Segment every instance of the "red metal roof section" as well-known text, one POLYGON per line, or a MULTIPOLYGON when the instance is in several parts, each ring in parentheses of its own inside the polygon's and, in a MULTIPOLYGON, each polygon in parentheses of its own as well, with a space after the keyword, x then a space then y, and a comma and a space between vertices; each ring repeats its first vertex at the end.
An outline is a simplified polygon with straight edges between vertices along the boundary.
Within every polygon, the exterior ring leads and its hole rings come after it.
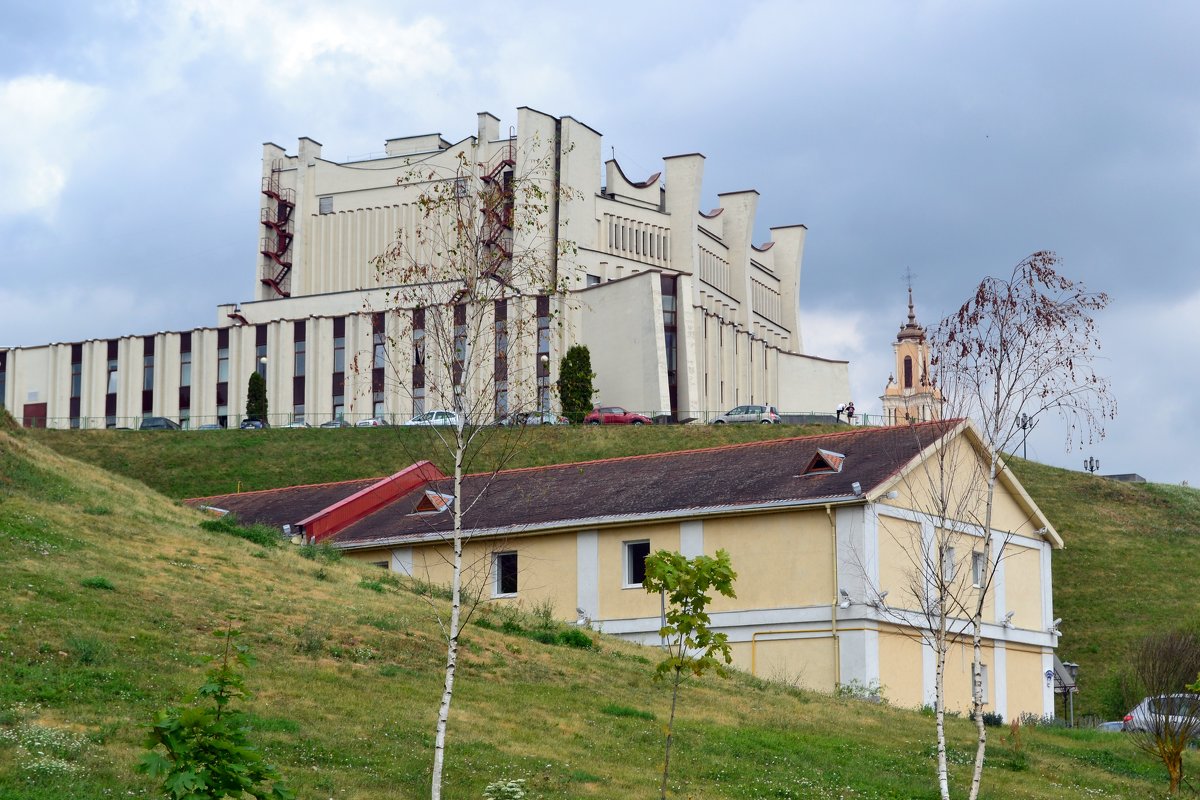
POLYGON ((430 481, 443 479, 447 477, 429 461, 421 461, 370 486, 300 521, 306 537, 313 542, 319 542, 369 515, 404 495, 430 481))

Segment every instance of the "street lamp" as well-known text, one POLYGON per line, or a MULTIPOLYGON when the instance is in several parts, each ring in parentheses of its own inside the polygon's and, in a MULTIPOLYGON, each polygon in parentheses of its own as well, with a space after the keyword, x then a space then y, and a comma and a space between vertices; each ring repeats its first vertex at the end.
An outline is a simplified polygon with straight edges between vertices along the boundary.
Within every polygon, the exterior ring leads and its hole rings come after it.
POLYGON ((1069 727, 1074 728, 1073 699, 1073 694, 1077 691, 1076 684, 1076 680, 1079 669, 1079 664, 1071 662, 1063 662, 1063 666, 1069 673, 1071 680, 1071 684, 1066 689, 1069 712, 1069 727))
POLYGON ((1096 471, 1100 468, 1100 464, 1099 460, 1092 457, 1090 457, 1084 460, 1084 469, 1094 475, 1096 471))
POLYGON ((1023 434, 1022 441, 1022 457, 1027 460, 1026 442, 1029 431, 1036 427, 1037 420, 1031 417, 1023 412, 1017 420, 1017 427, 1022 430, 1023 434))
POLYGON ((258 372, 265 380, 266 376, 268 359, 265 355, 258 358, 259 366, 258 372))

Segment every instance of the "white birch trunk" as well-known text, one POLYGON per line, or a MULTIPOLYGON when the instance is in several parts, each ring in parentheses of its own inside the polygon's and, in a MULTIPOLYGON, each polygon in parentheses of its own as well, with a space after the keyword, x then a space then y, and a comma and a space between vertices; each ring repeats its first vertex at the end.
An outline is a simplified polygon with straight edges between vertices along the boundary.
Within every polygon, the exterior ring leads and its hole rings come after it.
POLYGON ((452 700, 457 661, 461 601, 462 557, 463 548, 462 537, 461 487, 462 479, 462 462, 465 448, 462 416, 460 416, 456 437, 453 501, 454 526, 453 541, 452 602, 451 613, 447 635, 447 654, 443 695, 440 703, 435 736, 435 747, 431 788, 431 800, 441 800, 447 724, 452 700))
POLYGON ((945 706, 944 677, 947 633, 945 608, 942 604, 939 623, 940 627, 936 650, 935 691, 935 715, 936 723, 938 784, 941 800, 949 800, 947 753, 945 731, 945 706))
MULTIPOLYGON (((973 659, 973 701, 972 705, 978 736, 969 800, 977 800, 980 789, 985 758, 987 734, 983 719, 982 650, 982 618, 986 595, 996 571, 991 556, 991 531, 998 456, 993 447, 990 457, 984 523, 984 559, 985 579, 981 581, 981 587, 972 621, 973 659)), ((1003 679, 997 675, 996 680, 1003 679)))

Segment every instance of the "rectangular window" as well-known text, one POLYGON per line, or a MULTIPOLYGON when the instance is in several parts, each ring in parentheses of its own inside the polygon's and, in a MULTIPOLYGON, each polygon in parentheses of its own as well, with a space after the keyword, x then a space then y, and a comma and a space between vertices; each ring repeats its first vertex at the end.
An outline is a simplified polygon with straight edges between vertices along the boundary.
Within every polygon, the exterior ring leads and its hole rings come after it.
POLYGON ((82 377, 82 345, 78 344, 71 345, 71 398, 79 398, 81 395, 82 377))
POLYGON ((181 362, 180 367, 180 387, 191 387, 192 354, 189 352, 182 352, 180 355, 181 362))
POLYGON ((465 304, 455 304, 453 311, 453 360, 452 373, 453 383, 456 388, 462 386, 463 376, 467 354, 467 332, 466 313, 467 309, 465 304))
POLYGON ((255 330, 256 344, 254 369, 265 379, 266 378, 267 360, 267 325, 256 325, 255 330))
POLYGON ((319 206, 319 214, 329 214, 333 213, 333 196, 322 196, 318 198, 319 206))
POLYGON ((415 387, 413 390, 413 404, 412 413, 414 417, 425 413, 425 389, 422 387, 415 387))
POLYGON ((303 403, 298 403, 293 405, 293 421, 298 422, 305 422, 305 407, 303 403))
POLYGON ((600 276, 591 274, 586 274, 586 286, 593 286, 598 285, 602 282, 600 276))
POLYGON ((648 540, 623 542, 624 554, 624 586, 628 588, 641 586, 645 579, 645 562, 650 553, 650 544, 648 540))
POLYGON ((217 359, 217 383, 226 383, 229 379, 229 349, 227 345, 218 348, 217 359))
MULTIPOLYGON (((333 373, 344 373, 345 369, 345 347, 344 324, 342 333, 336 332, 336 323, 335 326, 335 334, 333 342, 333 373)), ((337 320, 344 322, 345 320, 337 320)))
POLYGON ((518 554, 514 552, 504 552, 494 554, 494 578, 493 595, 498 597, 515 595, 518 591, 518 554))
POLYGON ((423 413, 424 397, 424 372, 426 343, 425 338, 425 309, 417 308, 412 311, 412 334, 413 340, 412 371, 412 381, 414 400, 414 414, 423 413), (418 388, 420 392, 420 402, 418 402, 417 395, 418 388))
POLYGON ((305 376, 306 337, 305 322, 301 320, 296 322, 294 326, 294 353, 293 376, 299 378, 305 376))
POLYGON ((976 551, 972 553, 972 582, 974 587, 978 588, 983 585, 985 574, 985 553, 976 551))
POLYGON ((550 299, 547 295, 537 296, 536 304, 537 312, 537 357, 536 366, 538 401, 538 411, 550 411, 550 382, 549 378, 550 370, 550 299))
POLYGON ((149 354, 144 356, 144 364, 143 387, 143 391, 151 391, 154 387, 154 354, 149 354))
POLYGON ((955 547, 947 545, 942 548, 942 580, 947 583, 951 582, 955 579, 957 572, 957 566, 955 560, 955 547))

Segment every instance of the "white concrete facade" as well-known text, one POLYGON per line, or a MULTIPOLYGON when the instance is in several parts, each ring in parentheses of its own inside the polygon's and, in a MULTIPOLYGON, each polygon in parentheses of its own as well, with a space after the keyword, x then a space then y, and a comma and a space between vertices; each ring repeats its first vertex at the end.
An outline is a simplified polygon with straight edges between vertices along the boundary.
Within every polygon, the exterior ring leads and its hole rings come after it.
MULTIPOLYGON (((468 164, 468 187, 508 175, 547 182, 551 200, 541 214, 548 241, 522 240, 522 228, 507 231, 497 247, 539 249, 566 295, 554 298, 548 357, 551 386, 560 356, 575 342, 590 347, 598 392, 594 401, 667 418, 704 420, 741 403, 772 403, 785 413, 828 413, 849 395, 848 364, 804 353, 799 322, 800 273, 806 230, 801 224, 772 227, 768 243, 752 242, 758 196, 754 190, 720 194, 717 209, 700 208, 705 157, 694 153, 664 158, 664 170, 641 181, 628 179, 615 159, 602 163, 600 134, 572 117, 559 118, 521 107, 516 126, 502 136, 498 117, 479 113, 476 134, 452 144, 438 134, 386 140, 384 156, 340 164, 323 158, 319 142, 302 137, 293 156, 274 143, 263 144, 259 254, 255 262, 253 300, 219 306, 215 328, 0 350, 0 400, 19 420, 58 427, 135 427, 144 416, 164 416, 190 425, 234 423, 243 416, 247 380, 265 355, 272 424, 301 419, 315 425, 341 415, 354 421, 381 413, 399 421, 418 409, 407 382, 413 351, 409 308, 395 309, 387 277, 372 264, 401 234, 422 224, 418 199, 433 173, 468 164), (370 363, 376 324, 370 311, 384 309, 390 378, 382 389, 349 364, 370 363), (543 180, 534 171, 541 155, 554 166, 543 180)), ((541 353, 534 340, 510 342, 509 368, 532 375, 541 353)), ((533 317, 535 286, 518 286, 508 306, 509 320, 533 317)), ((531 407, 546 400, 513 387, 508 407, 531 407)))

